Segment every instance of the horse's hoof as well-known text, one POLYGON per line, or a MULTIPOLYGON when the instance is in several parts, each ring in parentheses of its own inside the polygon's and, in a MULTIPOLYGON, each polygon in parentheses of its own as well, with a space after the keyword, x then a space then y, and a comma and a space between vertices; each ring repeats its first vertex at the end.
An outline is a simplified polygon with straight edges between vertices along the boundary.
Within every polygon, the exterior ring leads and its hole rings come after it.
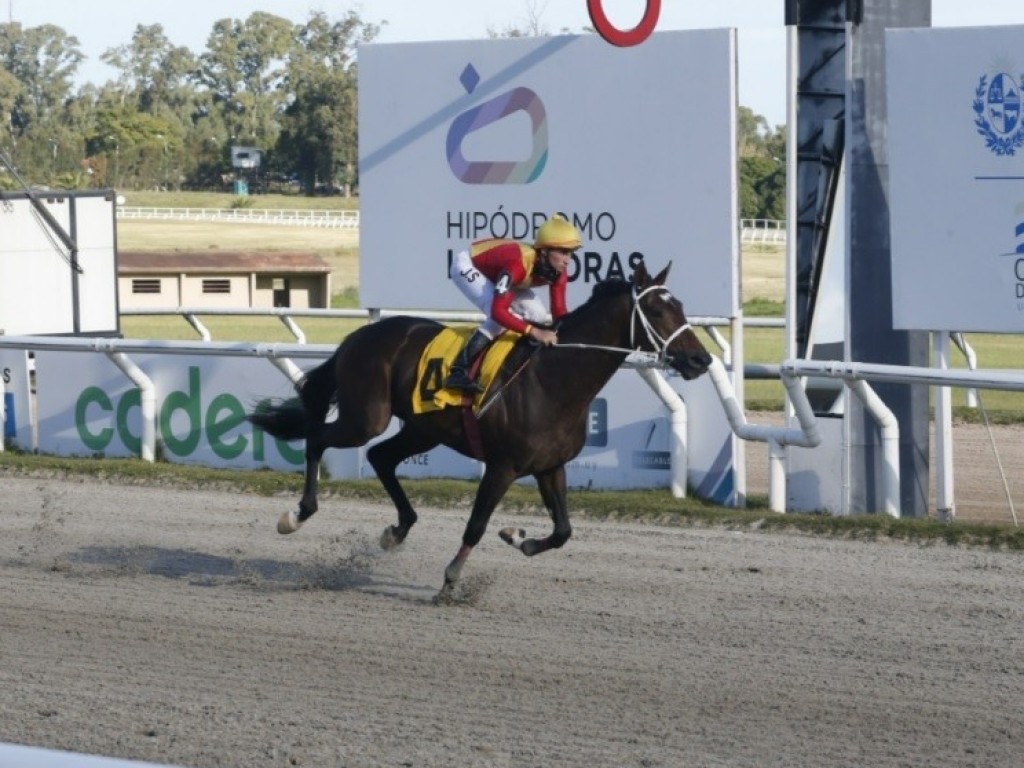
POLYGON ((301 527, 302 523, 298 518, 297 514, 293 511, 283 513, 279 519, 277 526, 277 530, 279 534, 290 534, 295 532, 301 527))
POLYGON ((380 545, 383 550, 390 550, 395 548, 403 543, 405 536, 397 534, 395 526, 387 526, 383 532, 380 539, 380 545))
POLYGON ((432 600, 433 605, 442 606, 452 605, 456 603, 455 586, 454 582, 446 582, 432 600))
POLYGON ((499 532, 499 536, 504 542, 521 550, 526 537, 526 533, 524 529, 519 529, 512 527, 508 527, 503 529, 499 532))

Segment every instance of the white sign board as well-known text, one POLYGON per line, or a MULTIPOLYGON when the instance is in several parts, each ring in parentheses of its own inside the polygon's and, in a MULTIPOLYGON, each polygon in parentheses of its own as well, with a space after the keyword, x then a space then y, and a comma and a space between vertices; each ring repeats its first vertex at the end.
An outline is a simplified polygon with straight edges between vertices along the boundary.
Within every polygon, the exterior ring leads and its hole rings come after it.
POLYGON ((1021 91, 1024 86, 1024 26, 886 30, 889 156, 891 208, 893 321, 896 328, 947 331, 980 331, 1018 333, 1024 331, 1024 118, 1021 109, 1021 91))
POLYGON ((360 47, 359 77, 361 226, 360 231, 360 301, 364 307, 423 309, 464 309, 468 304, 447 277, 449 258, 475 240, 502 236, 532 243, 536 228, 553 212, 562 212, 580 228, 584 242, 570 269, 569 309, 585 301, 596 282, 610 276, 628 277, 636 260, 643 257, 653 275, 672 260, 669 285, 692 315, 735 316, 739 303, 735 144, 735 32, 722 29, 655 33, 640 47, 618 48, 593 35, 435 43, 375 44, 360 47))
POLYGON ((0 192, 0 332, 10 335, 41 334, 81 334, 112 335, 119 332, 117 288, 115 203, 112 192, 41 192, 40 203, 63 232, 78 247, 75 256, 24 192, 0 192), (73 269, 72 260, 80 269, 73 269))

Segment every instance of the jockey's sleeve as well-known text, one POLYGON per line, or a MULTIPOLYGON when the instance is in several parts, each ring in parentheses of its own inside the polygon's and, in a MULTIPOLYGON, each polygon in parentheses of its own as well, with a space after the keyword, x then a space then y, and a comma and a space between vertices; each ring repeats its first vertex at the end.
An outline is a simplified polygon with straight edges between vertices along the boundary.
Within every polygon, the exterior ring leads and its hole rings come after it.
POLYGON ((567 313, 566 290, 568 279, 567 272, 562 272, 555 281, 550 284, 549 293, 552 318, 556 321, 567 313))
POLYGON ((503 273, 496 284, 496 288, 491 305, 491 317, 502 326, 517 333, 524 333, 529 325, 511 311, 511 306, 516 294, 509 284, 510 279, 507 273, 503 273))

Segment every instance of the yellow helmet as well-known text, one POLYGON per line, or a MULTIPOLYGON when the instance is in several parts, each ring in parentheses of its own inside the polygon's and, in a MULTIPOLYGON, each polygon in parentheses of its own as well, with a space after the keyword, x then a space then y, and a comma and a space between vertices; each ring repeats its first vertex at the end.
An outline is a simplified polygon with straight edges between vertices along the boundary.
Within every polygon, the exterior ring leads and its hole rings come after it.
POLYGON ((555 214, 537 229, 535 245, 535 249, 553 248, 575 250, 581 246, 581 237, 575 226, 559 214, 555 214))

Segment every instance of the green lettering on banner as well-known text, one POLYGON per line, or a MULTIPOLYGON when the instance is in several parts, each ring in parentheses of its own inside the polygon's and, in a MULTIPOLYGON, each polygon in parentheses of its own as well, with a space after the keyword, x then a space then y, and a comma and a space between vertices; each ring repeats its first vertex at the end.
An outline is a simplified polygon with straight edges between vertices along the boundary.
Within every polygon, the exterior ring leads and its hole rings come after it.
POLYGON ((211 448, 218 457, 228 460, 238 458, 246 449, 248 442, 244 435, 238 435, 231 441, 222 440, 226 434, 237 427, 245 421, 245 413, 239 401, 234 397, 228 394, 220 394, 213 399, 206 412, 206 433, 211 448), (226 414, 222 419, 220 413, 226 414))
POLYGON ((110 399, 103 390, 95 386, 91 386, 83 390, 76 403, 75 412, 75 421, 79 437, 85 446, 94 451, 101 451, 106 449, 110 442, 113 435, 113 428, 105 427, 96 433, 89 432, 86 424, 88 407, 94 404, 104 411, 110 412, 114 409, 110 399))
POLYGON ((304 441, 301 447, 294 448, 286 441, 275 438, 275 444, 279 453, 283 459, 291 464, 300 466, 304 464, 305 453, 304 446, 304 441))
POLYGON ((165 447, 174 455, 184 457, 194 452, 199 444, 201 433, 200 372, 198 367, 189 367, 189 376, 188 393, 177 390, 170 393, 165 400, 160 412, 160 431, 165 447), (183 410, 188 418, 189 429, 183 438, 174 435, 171 428, 171 419, 176 410, 183 410))
MULTIPOLYGON (((187 391, 174 390, 165 398, 159 412, 159 430, 163 444, 169 453, 183 458, 196 452, 204 433, 213 453, 219 458, 229 462, 242 456, 251 444, 254 461, 266 462, 266 434, 261 430, 253 427, 251 434, 243 428, 232 435, 232 431, 246 424, 246 411, 240 400, 232 394, 222 393, 214 396, 204 412, 202 406, 202 390, 200 367, 189 367, 187 391), (170 424, 179 410, 186 416, 188 431, 181 435, 174 435, 170 424)), ((127 390, 116 402, 99 386, 86 386, 77 398, 74 412, 77 435, 85 447, 96 452, 106 451, 116 435, 127 451, 137 455, 141 453, 141 434, 134 434, 129 427, 133 409, 141 410, 141 392, 137 389, 127 390), (96 408, 114 424, 90 431, 88 421, 90 410, 95 414, 96 408)), ((294 447, 286 441, 274 439, 274 444, 280 457, 293 466, 301 466, 304 462, 304 443, 294 447)))
POLYGON ((128 426, 128 412, 133 407, 141 408, 141 393, 139 389, 131 389, 120 400, 117 407, 117 428, 118 434, 126 449, 136 455, 141 454, 141 435, 132 434, 128 426))

